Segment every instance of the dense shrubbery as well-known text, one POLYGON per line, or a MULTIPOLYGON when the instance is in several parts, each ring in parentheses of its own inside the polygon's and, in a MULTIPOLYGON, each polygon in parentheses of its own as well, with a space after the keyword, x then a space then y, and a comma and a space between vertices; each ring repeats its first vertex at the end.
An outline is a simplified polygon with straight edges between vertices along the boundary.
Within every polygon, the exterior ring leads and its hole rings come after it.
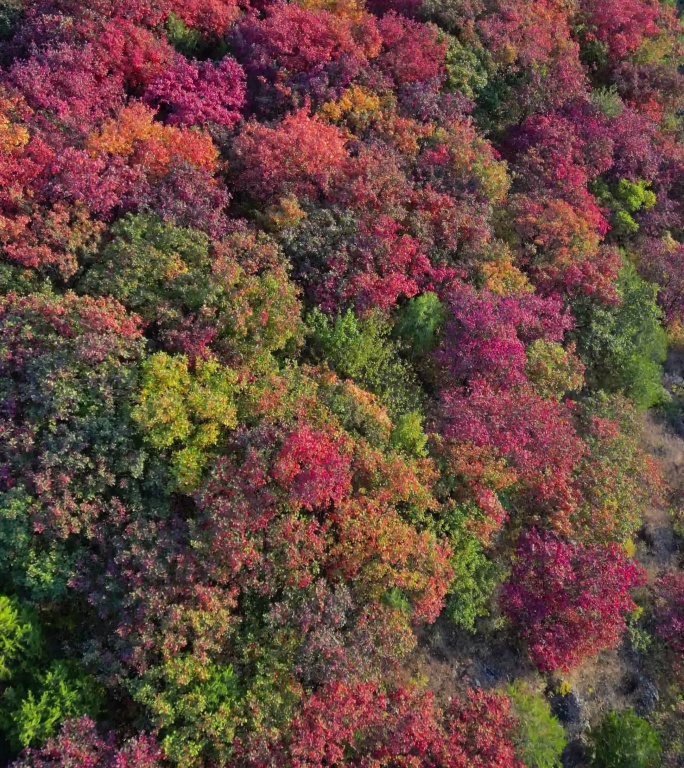
POLYGON ((514 711, 518 719, 517 745, 527 767, 532 768, 557 768, 560 763, 560 758, 566 744, 564 729, 558 720, 551 714, 550 707, 542 695, 532 690, 524 684, 518 683, 508 688, 508 693, 514 711))
MULTIPOLYGON (((563 736, 540 698, 526 690, 470 691, 446 704, 408 675, 404 660, 438 616, 469 632, 497 625, 542 671, 570 668, 619 643, 641 573, 624 548, 663 484, 639 444, 639 411, 663 400, 660 376, 668 341, 684 324, 683 144, 680 25, 672 4, 653 0, 451 0, 161 0, 0 0, 0 619, 0 737, 3 761, 38 767, 281 766, 551 767, 556 763, 563 736)), ((675 655, 682 656, 682 574, 671 574, 657 583, 655 630, 675 655)), ((627 715, 610 719, 595 732, 596 765, 648 765, 655 743, 646 726, 634 720, 632 762, 608 763, 611 744, 632 726, 627 715)))
POLYGON ((660 764, 662 752, 657 733, 648 722, 638 717, 632 711, 628 710, 623 713, 610 712, 592 732, 591 739, 593 750, 592 766, 596 768, 657 768, 660 764))

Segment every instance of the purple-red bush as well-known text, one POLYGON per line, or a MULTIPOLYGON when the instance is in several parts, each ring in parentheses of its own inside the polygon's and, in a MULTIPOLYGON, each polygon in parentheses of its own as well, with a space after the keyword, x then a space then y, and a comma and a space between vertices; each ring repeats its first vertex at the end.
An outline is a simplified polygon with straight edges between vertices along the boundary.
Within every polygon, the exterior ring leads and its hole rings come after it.
POLYGON ((502 593, 502 607, 510 618, 517 633, 524 642, 533 661, 543 671, 568 670, 602 650, 616 646, 625 628, 625 618, 635 607, 629 591, 644 580, 643 570, 636 563, 630 562, 618 546, 584 546, 570 543, 552 534, 533 529, 522 534, 517 548, 512 573, 502 593))

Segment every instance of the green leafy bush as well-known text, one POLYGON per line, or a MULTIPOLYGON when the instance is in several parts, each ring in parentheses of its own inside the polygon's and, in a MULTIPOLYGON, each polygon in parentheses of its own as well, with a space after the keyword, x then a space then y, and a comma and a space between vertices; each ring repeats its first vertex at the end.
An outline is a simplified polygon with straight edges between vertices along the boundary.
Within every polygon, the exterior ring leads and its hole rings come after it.
POLYGON ((217 60, 223 57, 227 51, 227 44, 215 35, 205 35, 197 29, 189 26, 175 13, 171 12, 167 18, 165 26, 166 39, 180 53, 189 58, 205 59, 209 58, 217 60))
POLYGON ((67 593, 68 581, 73 572, 75 556, 72 548, 64 546, 62 542, 49 541, 34 535, 31 520, 31 507, 35 502, 22 487, 16 487, 5 493, 0 493, 0 579, 7 589, 18 592, 34 601, 45 600, 59 600, 67 593))
POLYGON ((0 595, 0 678, 5 684, 0 697, 0 736, 16 750, 44 743, 49 738, 55 735, 65 718, 97 713, 100 706, 100 698, 97 686, 77 665, 58 660, 48 662, 46 645, 36 616, 24 607, 14 598, 0 595))
POLYGON ((23 0, 0 0, 0 40, 6 40, 11 39, 24 11, 25 5, 23 0))
POLYGON ((36 631, 27 614, 21 607, 17 600, 3 595, 0 599, 0 680, 7 681, 11 680, 22 667, 27 656, 35 655, 39 641, 36 631))
POLYGON ((182 19, 172 12, 169 15, 166 22, 166 35, 169 42, 173 47, 181 53, 189 57, 197 54, 201 49, 203 44, 202 35, 198 30, 188 27, 182 19))
POLYGON ((412 357, 422 357, 436 348, 438 331, 446 316, 444 307, 438 296, 430 291, 408 301, 398 314, 393 330, 395 335, 401 339, 409 350, 412 357))
POLYGON ((92 680, 75 666, 56 660, 44 674, 39 676, 36 687, 30 689, 20 701, 13 696, 7 696, 10 702, 16 699, 16 707, 11 716, 10 740, 22 748, 43 744, 47 739, 56 735, 62 722, 67 718, 76 717, 86 714, 95 715, 100 707, 99 693, 92 680))
POLYGON ((625 106, 617 91, 615 86, 609 87, 599 87, 592 90, 591 95, 591 103, 598 109, 608 118, 615 118, 620 116, 624 110, 625 106))
POLYGON ((427 456, 426 446, 428 438, 423 430, 422 423, 422 418, 419 412, 413 411, 400 416, 397 420, 392 431, 390 439, 390 444, 395 448, 411 456, 427 456))
POLYGON ((585 377, 591 389, 603 389, 608 392, 622 392, 644 409, 658 403, 664 395, 661 380, 662 365, 667 355, 667 336, 661 324, 662 314, 656 303, 657 287, 643 280, 628 262, 622 269, 617 286, 620 302, 614 306, 578 299, 574 306, 577 322, 575 334, 579 355, 587 367, 585 377))
POLYGON ((449 90, 457 91, 470 98, 475 98, 478 94, 488 83, 489 75, 477 51, 470 47, 466 47, 457 38, 450 38, 445 59, 447 73, 446 86, 449 90))
POLYGON ((420 406, 422 397, 413 370, 400 356, 396 345, 390 337, 390 325, 382 315, 374 313, 359 319, 351 310, 332 321, 319 311, 315 309, 309 317, 310 336, 313 355, 316 360, 324 361, 341 376, 352 379, 359 385, 376 394, 395 420, 402 415, 416 411, 416 405, 420 406))
POLYGON ((234 399, 236 388, 236 376, 232 370, 221 365, 214 359, 198 361, 192 372, 185 356, 171 356, 165 353, 158 353, 149 358, 144 365, 139 403, 133 413, 151 445, 159 449, 174 448, 171 464, 179 488, 192 489, 198 484, 203 470, 224 428, 233 428, 236 424, 236 410, 234 399))
POLYGON ((201 662, 191 656, 181 656, 148 672, 135 694, 136 699, 149 709, 154 723, 162 731, 162 746, 167 756, 178 766, 193 766, 203 764, 203 758, 214 758, 224 763, 231 751, 236 728, 241 723, 240 710, 241 702, 236 675, 230 665, 221 666, 210 662, 201 662))
POLYGON ((560 723, 551 713, 550 706, 543 696, 524 684, 519 683, 509 687, 508 692, 514 711, 519 721, 516 743, 520 755, 528 768, 555 768, 560 765, 560 758, 566 742, 564 729, 560 723))
POLYGON ((608 713, 600 724, 591 732, 591 740, 593 755, 591 764, 592 768, 660 768, 661 746, 656 730, 645 720, 635 715, 633 711, 628 710, 622 713, 612 712, 608 713))
POLYGON ((620 179, 616 184, 610 185, 601 180, 594 183, 593 190, 599 202, 611 211, 611 235, 615 238, 627 237, 639 232, 639 225, 632 216, 640 210, 648 210, 656 204, 656 194, 647 187, 651 186, 648 181, 640 180, 633 182, 626 179, 620 179))
POLYGON ((477 619, 486 616, 489 612, 490 602, 499 579, 499 570, 496 565, 489 557, 484 547, 477 537, 466 525, 472 516, 472 509, 455 505, 442 512, 440 521, 453 552, 451 564, 454 570, 454 576, 447 601, 446 612, 451 622, 464 629, 473 631, 477 619))

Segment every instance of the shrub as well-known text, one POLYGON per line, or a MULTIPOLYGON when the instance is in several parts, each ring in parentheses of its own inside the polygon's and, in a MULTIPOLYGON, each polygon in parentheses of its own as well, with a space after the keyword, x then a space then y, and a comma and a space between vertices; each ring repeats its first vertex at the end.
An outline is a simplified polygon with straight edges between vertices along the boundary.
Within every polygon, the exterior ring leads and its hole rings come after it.
POLYGON ((657 733, 647 721, 635 715, 633 711, 628 710, 622 713, 612 712, 608 713, 599 726, 591 732, 591 742, 593 751, 592 768, 660 768, 661 746, 657 733))
POLYGON ((413 357, 422 357, 434 350, 437 343, 437 337, 439 329, 445 319, 446 314, 442 303, 435 293, 428 292, 409 300, 399 313, 393 329, 395 335, 399 337, 406 345, 413 357))
POLYGON ((324 361, 340 375, 351 378, 360 385, 378 396, 393 418, 415 411, 422 399, 410 366, 399 357, 398 349, 389 336, 389 325, 379 313, 359 319, 350 311, 332 321, 316 309, 309 317, 312 350, 316 359, 324 361))
POLYGON ((643 571, 638 565, 626 558, 622 550, 615 545, 584 546, 565 541, 554 535, 534 529, 524 533, 519 540, 513 569, 502 595, 502 606, 528 647, 532 659, 542 671, 567 670, 607 648, 616 647, 625 628, 625 615, 635 609, 629 590, 643 581, 643 571))
POLYGON ((524 684, 519 683, 508 687, 508 693, 512 708, 518 719, 518 731, 516 741, 516 746, 527 768, 555 768, 560 765, 560 757, 566 743, 565 733, 561 724, 551 713, 550 706, 541 694, 534 691, 524 684))
POLYGON ((454 574, 447 601, 446 614, 450 620, 463 629, 474 630, 476 620, 488 614, 490 601, 500 578, 499 568, 489 557, 487 551, 475 533, 469 529, 468 522, 472 523, 474 509, 470 507, 453 506, 440 514, 443 527, 453 553, 452 562, 454 574))
POLYGON ((575 302, 574 310, 577 320, 575 335, 580 356, 586 366, 586 380, 591 388, 624 393, 642 408, 649 408, 664 396, 660 378, 667 351, 667 336, 661 324, 662 314, 656 303, 657 287, 641 279, 630 263, 623 267, 617 286, 620 301, 616 306, 580 301, 575 302))

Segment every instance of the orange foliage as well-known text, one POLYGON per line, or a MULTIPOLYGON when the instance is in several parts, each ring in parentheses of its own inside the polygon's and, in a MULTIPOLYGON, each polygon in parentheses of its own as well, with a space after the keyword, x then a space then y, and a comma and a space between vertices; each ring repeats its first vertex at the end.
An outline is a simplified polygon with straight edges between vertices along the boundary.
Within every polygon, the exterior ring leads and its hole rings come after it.
POLYGON ((219 153, 208 134, 196 128, 179 128, 154 121, 155 112, 142 104, 132 104, 123 108, 116 119, 108 120, 101 129, 92 133, 87 137, 86 146, 92 157, 109 154, 124 157, 133 165, 142 166, 151 177, 162 177, 174 163, 183 162, 214 173, 218 166, 219 153))

